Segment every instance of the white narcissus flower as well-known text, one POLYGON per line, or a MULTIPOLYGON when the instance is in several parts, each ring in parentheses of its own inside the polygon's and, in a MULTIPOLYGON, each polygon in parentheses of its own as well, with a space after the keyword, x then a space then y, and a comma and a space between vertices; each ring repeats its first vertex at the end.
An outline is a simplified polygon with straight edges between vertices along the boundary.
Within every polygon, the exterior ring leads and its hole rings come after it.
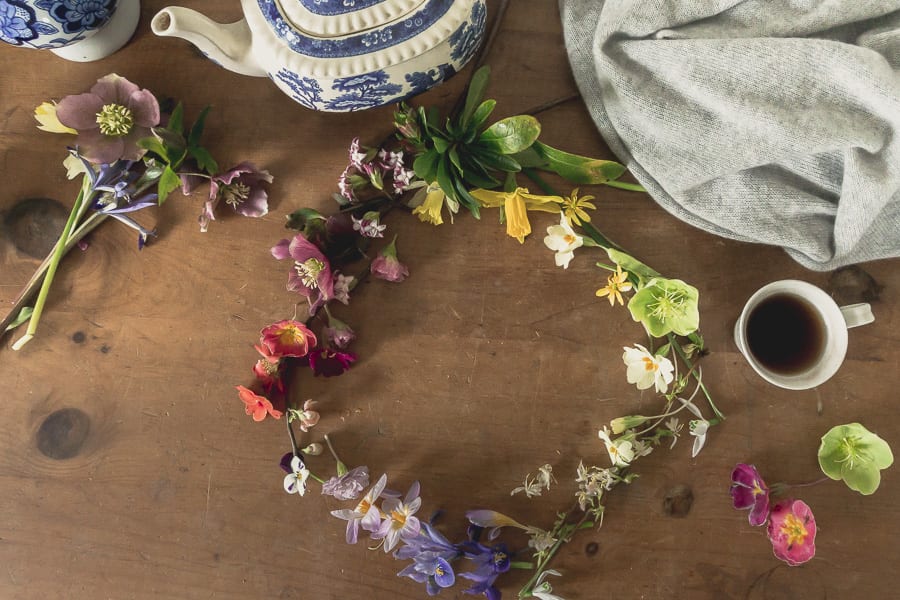
POLYGON ((567 269, 570 261, 574 258, 574 251, 583 245, 583 238, 575 233, 563 214, 560 219, 560 224, 551 226, 546 229, 548 234, 544 239, 545 245, 556 253, 555 258, 556 265, 567 269))
POLYGON ((604 443, 613 465, 623 467, 629 465, 635 457, 632 441, 626 440, 612 440, 609 436, 609 430, 605 427, 598 433, 599 437, 604 443))
POLYGON ((674 378, 674 366, 670 360, 665 357, 655 356, 642 346, 637 343, 634 348, 624 347, 623 360, 627 368, 626 376, 628 383, 636 384, 638 389, 647 389, 655 385, 656 392, 665 393, 669 384, 674 378))

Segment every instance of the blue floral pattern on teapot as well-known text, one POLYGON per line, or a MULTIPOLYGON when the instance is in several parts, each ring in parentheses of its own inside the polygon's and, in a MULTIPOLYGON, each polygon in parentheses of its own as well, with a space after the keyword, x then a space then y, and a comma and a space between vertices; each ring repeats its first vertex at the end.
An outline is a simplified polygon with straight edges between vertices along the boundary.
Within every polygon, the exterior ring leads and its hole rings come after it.
POLYGON ((84 39, 107 23, 114 13, 117 5, 117 0, 0 0, 0 41, 17 46, 25 46, 38 49, 59 48, 84 39))

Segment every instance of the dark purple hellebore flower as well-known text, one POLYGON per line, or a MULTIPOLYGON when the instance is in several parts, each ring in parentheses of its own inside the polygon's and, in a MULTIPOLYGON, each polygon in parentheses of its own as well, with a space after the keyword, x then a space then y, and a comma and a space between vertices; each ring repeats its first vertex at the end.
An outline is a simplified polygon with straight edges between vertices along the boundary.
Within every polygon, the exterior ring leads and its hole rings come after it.
POLYGON ((769 489, 754 466, 746 464, 738 463, 732 473, 732 482, 730 490, 733 500, 734 509, 750 509, 749 522, 751 526, 762 526, 766 521, 769 514, 769 489))
POLYGON ((56 113, 60 123, 78 131, 78 144, 81 155, 92 163, 112 163, 119 159, 138 160, 146 151, 137 146, 137 141, 150 135, 150 128, 160 124, 160 111, 158 102, 152 93, 115 74, 110 74, 100 79, 88 93, 68 96, 62 99, 56 108, 56 113))
POLYGON ((347 352, 334 351, 323 348, 317 348, 309 352, 308 358, 310 366, 315 376, 322 375, 326 377, 337 376, 343 374, 357 358, 355 354, 347 352))
MULTIPOLYGON (((273 182, 273 178, 268 171, 257 169, 251 162, 243 162, 236 166, 211 178, 209 190, 209 197, 199 218, 200 227, 202 232, 206 232, 210 221, 215 220, 214 212, 220 200, 231 206, 239 214, 250 217, 261 217, 268 213, 267 193, 261 184, 273 182)), ((183 188, 189 187, 191 182, 182 180, 183 188)))

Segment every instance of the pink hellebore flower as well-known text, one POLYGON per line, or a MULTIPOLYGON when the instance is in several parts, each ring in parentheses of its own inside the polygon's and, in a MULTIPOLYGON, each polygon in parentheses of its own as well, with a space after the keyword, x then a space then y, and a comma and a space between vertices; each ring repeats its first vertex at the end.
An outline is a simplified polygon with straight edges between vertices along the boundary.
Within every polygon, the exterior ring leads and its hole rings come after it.
POLYGON ((382 495, 387 481, 387 477, 384 473, 353 510, 345 509, 332 511, 331 514, 336 517, 347 521, 346 534, 346 541, 350 544, 357 543, 360 525, 364 530, 372 532, 377 530, 381 522, 381 512, 375 504, 382 495))
POLYGON ((276 419, 280 419, 283 413, 273 408, 272 403, 266 398, 255 393, 251 390, 243 386, 236 386, 240 398, 245 404, 245 408, 246 414, 252 416, 254 421, 258 422, 264 420, 267 414, 276 419))
POLYGON ((56 108, 56 114, 61 124, 78 131, 77 145, 81 156, 93 163, 110 164, 120 159, 139 160, 146 151, 137 146, 137 141, 150 135, 150 128, 160 124, 160 111, 158 102, 152 93, 115 74, 110 74, 98 80, 88 93, 68 96, 62 99, 56 108))
POLYGON ((214 212, 220 200, 232 207, 238 214, 249 217, 262 217, 268 213, 267 193, 261 184, 273 182, 273 178, 268 171, 257 169, 251 162, 243 162, 223 173, 213 176, 210 181, 209 197, 199 218, 201 232, 206 232, 210 221, 215 220, 214 212))
POLYGON ((292 240, 282 239, 271 250, 272 255, 277 259, 293 259, 294 263, 293 267, 289 274, 287 289, 298 293, 306 297, 310 305, 309 311, 312 316, 320 306, 334 297, 334 278, 329 261, 317 246, 305 238, 302 234, 298 234, 292 240))
POLYGON ((800 500, 786 499, 780 501, 772 508, 767 533, 772 544, 775 556, 791 566, 797 566, 810 560, 815 554, 816 523, 810 507, 800 500))
POLYGON ((397 259, 396 244, 396 235, 391 243, 371 263, 370 270, 373 275, 381 279, 392 282, 401 282, 409 276, 409 269, 397 259))
POLYGON ((762 526, 766 521, 769 514, 769 489, 754 466, 741 463, 736 465, 732 473, 732 483, 730 491, 733 499, 734 509, 750 509, 749 522, 751 526, 762 526))
POLYGON ((285 320, 274 323, 261 331, 261 346, 268 351, 271 356, 280 357, 303 357, 309 353, 309 348, 317 343, 316 335, 302 323, 294 320, 285 320))

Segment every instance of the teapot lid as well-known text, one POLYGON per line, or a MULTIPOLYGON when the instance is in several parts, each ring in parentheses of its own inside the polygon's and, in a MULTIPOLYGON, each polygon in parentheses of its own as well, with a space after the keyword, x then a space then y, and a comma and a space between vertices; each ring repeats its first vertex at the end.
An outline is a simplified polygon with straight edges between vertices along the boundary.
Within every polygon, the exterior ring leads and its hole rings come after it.
POLYGON ((428 0, 275 0, 273 3, 284 20, 293 28, 311 37, 326 38, 340 37, 375 29, 402 19, 420 7, 428 0))

